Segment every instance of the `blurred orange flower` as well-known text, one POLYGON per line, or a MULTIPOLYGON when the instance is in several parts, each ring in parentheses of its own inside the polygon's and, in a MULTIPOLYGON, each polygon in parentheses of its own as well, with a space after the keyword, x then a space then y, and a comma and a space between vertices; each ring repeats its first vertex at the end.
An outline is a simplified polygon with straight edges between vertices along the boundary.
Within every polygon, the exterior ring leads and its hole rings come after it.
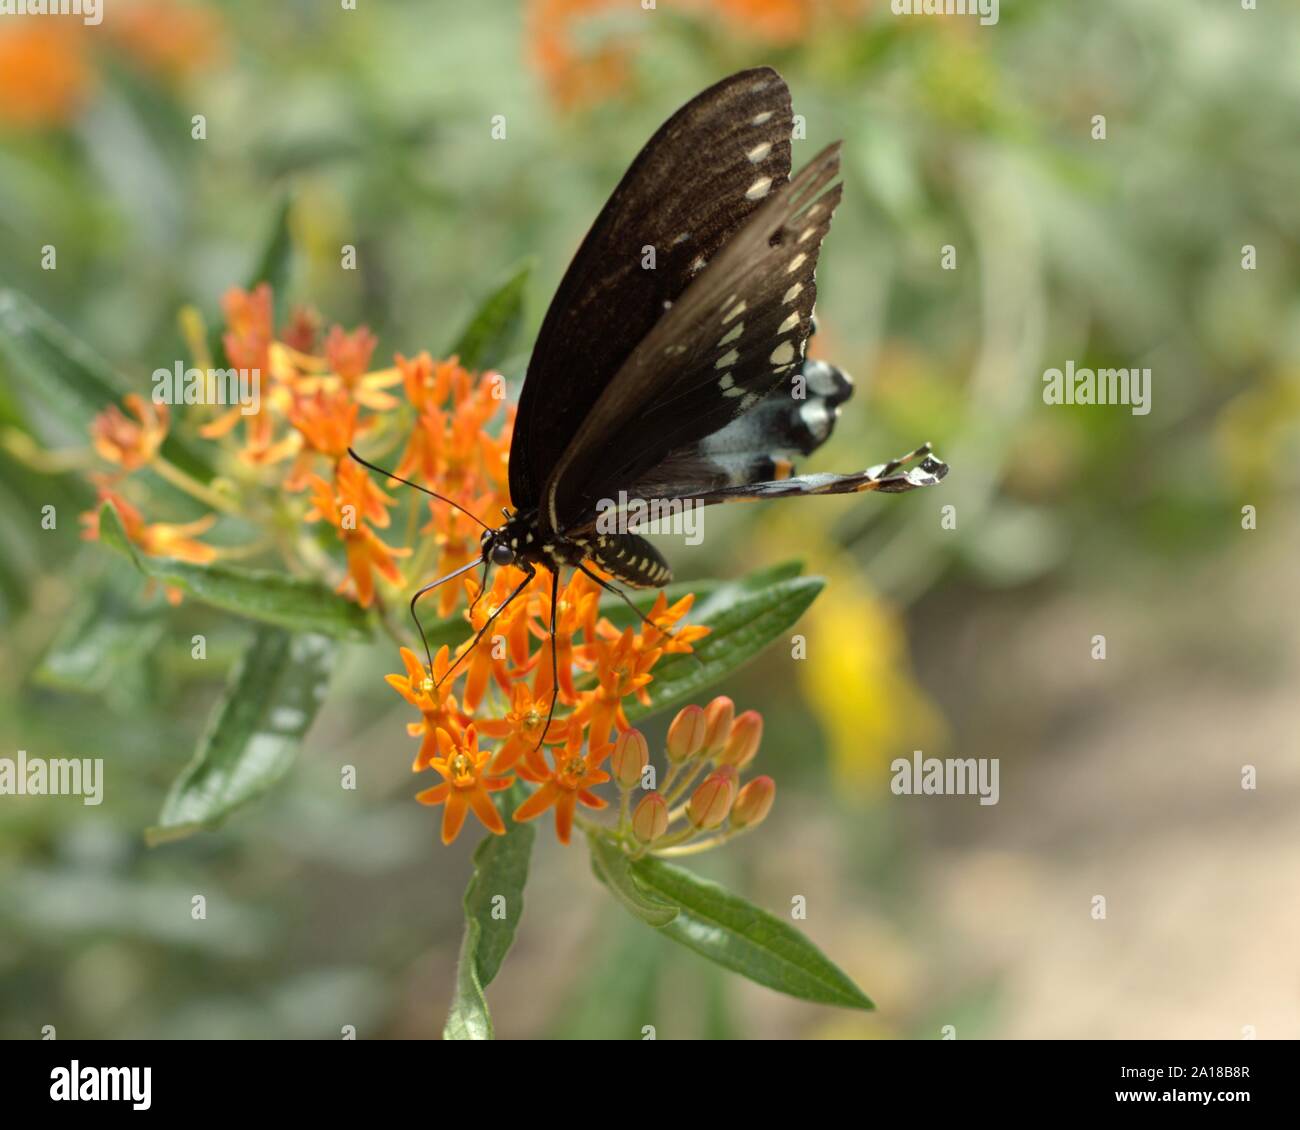
POLYGON ((167 433, 170 417, 169 407, 165 404, 152 405, 137 394, 131 393, 124 398, 125 405, 135 420, 131 419, 115 405, 110 405, 95 417, 91 425, 92 444, 96 452, 107 461, 118 464, 128 471, 133 471, 150 462, 157 453, 167 433))

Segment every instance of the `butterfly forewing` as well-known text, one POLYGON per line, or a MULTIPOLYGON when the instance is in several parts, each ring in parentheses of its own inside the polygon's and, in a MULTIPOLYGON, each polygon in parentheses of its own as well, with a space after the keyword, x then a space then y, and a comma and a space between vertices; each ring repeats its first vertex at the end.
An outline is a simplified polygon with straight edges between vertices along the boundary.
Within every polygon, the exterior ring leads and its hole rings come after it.
POLYGON ((646 335, 604 390, 556 467, 543 492, 543 508, 556 529, 581 528, 604 498, 641 478, 672 453, 715 433, 762 401, 777 386, 799 370, 810 331, 816 292, 814 276, 820 247, 840 195, 840 185, 830 183, 838 173, 838 144, 824 150, 788 184, 777 188, 646 335))
POLYGON ((789 90, 774 69, 760 68, 734 74, 698 96, 671 117, 642 149, 591 228, 559 286, 540 331, 521 396, 510 460, 510 486, 513 505, 524 510, 540 504, 545 482, 606 386, 645 336, 776 189, 790 179, 792 114, 789 90))

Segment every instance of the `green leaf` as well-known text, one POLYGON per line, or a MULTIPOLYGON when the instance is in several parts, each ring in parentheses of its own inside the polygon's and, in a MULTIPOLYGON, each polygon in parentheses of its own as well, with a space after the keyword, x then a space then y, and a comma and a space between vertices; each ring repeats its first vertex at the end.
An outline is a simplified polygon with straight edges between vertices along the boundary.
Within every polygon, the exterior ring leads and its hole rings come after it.
MULTIPOLYGON (((93 416, 131 391, 130 385, 103 358, 33 302, 14 290, 0 291, 0 359, 5 369, 19 379, 28 394, 74 431, 83 435, 93 416)), ((163 442, 162 455, 207 482, 214 475, 206 450, 172 430, 163 442)))
MULTIPOLYGON (((86 583, 31 678, 37 684, 66 692, 101 696, 119 713, 137 712, 142 705, 134 693, 148 685, 151 663, 165 635, 166 620, 160 607, 141 607, 116 580, 103 578, 86 583)), ((125 566, 120 567, 128 582, 138 591, 138 582, 125 566)))
POLYGON ((225 694, 192 762, 175 782, 164 803, 157 827, 147 830, 146 839, 152 845, 187 836, 200 829, 214 826, 236 809, 269 790, 289 769, 301 740, 314 719, 325 694, 336 651, 336 643, 320 635, 291 633, 277 628, 261 627, 231 676, 225 694))
POLYGON ((633 699, 625 703, 626 716, 632 722, 687 702, 749 661, 775 639, 787 633, 824 587, 824 580, 814 577, 796 577, 775 582, 756 590, 742 582, 720 585, 693 609, 688 622, 708 624, 713 630, 709 636, 696 643, 694 655, 676 654, 663 658, 653 671, 654 679, 647 689, 652 700, 648 707, 633 699))
POLYGON ((15 290, 0 291, 0 355, 6 360, 6 367, 22 378, 28 390, 71 427, 81 431, 93 416, 130 389, 109 364, 34 303, 15 290))
MULTIPOLYGON (((455 994, 444 1029, 444 1040, 492 1040, 494 1031, 484 992, 496 975, 513 941, 525 905, 523 900, 535 830, 532 824, 507 821, 507 831, 503 836, 487 835, 476 849, 473 860, 474 870, 463 900, 466 925, 460 953, 455 994), (504 907, 505 918, 493 917, 496 906, 504 907)), ((512 789, 501 794, 506 811, 513 810, 528 794, 518 782, 512 789)))
POLYGON ((600 834, 588 833, 588 837, 593 872, 629 912, 651 926, 662 927, 673 921, 679 913, 679 908, 673 903, 664 901, 643 890, 632 877, 628 855, 617 846, 600 834))
POLYGON ((631 873, 646 895, 679 905, 680 913, 660 931, 710 960, 767 987, 811 1002, 867 1010, 875 1007, 867 996, 804 935, 778 918, 719 885, 657 858, 647 857, 630 864, 631 873))
POLYGON ((130 543, 114 506, 107 502, 100 507, 100 540, 108 547, 126 555, 142 573, 165 584, 172 585, 212 606, 259 621, 295 631, 315 632, 338 638, 363 639, 370 635, 367 612, 318 581, 291 577, 271 571, 241 570, 219 564, 201 565, 169 558, 145 556, 130 543))
POLYGON ((456 354, 464 367, 476 371, 495 367, 505 360, 522 324, 524 295, 532 264, 526 262, 486 299, 472 317, 450 352, 456 354))

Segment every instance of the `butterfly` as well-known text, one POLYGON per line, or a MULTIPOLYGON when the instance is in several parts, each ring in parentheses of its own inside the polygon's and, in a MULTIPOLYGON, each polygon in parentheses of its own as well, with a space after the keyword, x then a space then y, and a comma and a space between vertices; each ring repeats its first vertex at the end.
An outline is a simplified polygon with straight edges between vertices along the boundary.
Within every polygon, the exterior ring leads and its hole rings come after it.
POLYGON ((774 69, 763 67, 736 73, 701 93, 670 117, 638 154, 595 221, 558 287, 537 337, 519 400, 509 459, 510 509, 496 528, 482 521, 481 557, 416 591, 409 606, 423 640, 416 604, 425 593, 473 568, 497 566, 517 566, 525 575, 457 660, 467 655, 542 567, 550 573, 552 637, 561 569, 575 568, 631 605, 614 580, 632 588, 661 587, 673 579, 670 567, 652 543, 631 530, 611 528, 610 500, 627 499, 696 506, 750 499, 866 491, 899 492, 940 483, 949 469, 924 445, 904 456, 851 474, 794 474, 793 459, 824 444, 854 386, 840 368, 805 356, 814 327, 815 275, 821 245, 841 196, 839 142, 829 145, 791 178, 792 101, 788 86, 774 69))

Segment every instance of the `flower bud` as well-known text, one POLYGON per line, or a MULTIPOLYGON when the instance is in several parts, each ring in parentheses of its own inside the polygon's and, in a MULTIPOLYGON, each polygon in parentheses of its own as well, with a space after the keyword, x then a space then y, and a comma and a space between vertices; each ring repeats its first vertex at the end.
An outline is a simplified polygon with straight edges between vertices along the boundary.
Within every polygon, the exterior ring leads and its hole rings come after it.
POLYGON ((707 725, 704 743, 705 754, 711 757, 721 752, 727 741, 734 718, 734 703, 728 696, 717 696, 708 706, 705 711, 707 725))
POLYGON ((688 705, 677 714, 669 728, 667 740, 667 755, 674 762, 682 762, 694 756, 703 746, 707 727, 704 709, 696 705, 688 705))
POLYGON ((647 742, 640 730, 630 729, 619 734, 612 753, 610 767, 613 776, 620 787, 624 789, 634 788, 640 782, 643 771, 649 760, 649 754, 647 742))
POLYGON ((726 819, 736 795, 736 773, 733 767, 726 766, 709 775, 695 790, 687 806, 687 815, 693 826, 700 829, 711 829, 720 826, 726 819))
POLYGON ((752 827, 762 822, 768 814, 774 801, 775 793, 775 783, 770 776, 760 776, 747 783, 739 792, 731 812, 731 823, 733 828, 752 827))
POLYGON ((761 714, 754 710, 749 710, 737 717, 732 725, 729 736, 723 751, 718 760, 722 763, 742 767, 754 758, 757 753, 762 738, 763 722, 761 714))
POLYGON ((641 843, 650 843, 662 837, 667 830, 669 822, 669 812, 668 807, 662 796, 656 792, 650 792, 645 795, 635 808, 632 818, 633 833, 641 843))

